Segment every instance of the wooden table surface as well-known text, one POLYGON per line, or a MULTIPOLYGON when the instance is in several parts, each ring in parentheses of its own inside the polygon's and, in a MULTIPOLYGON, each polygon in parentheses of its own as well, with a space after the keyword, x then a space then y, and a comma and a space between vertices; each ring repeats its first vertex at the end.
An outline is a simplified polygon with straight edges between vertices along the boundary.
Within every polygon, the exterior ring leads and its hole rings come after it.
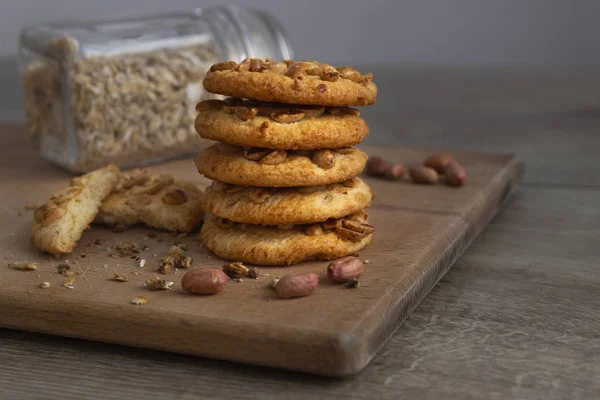
POLYGON ((434 398, 457 399, 482 398, 573 399, 598 397, 600 383, 600 71, 580 70, 431 68, 427 69, 374 68, 380 92, 377 105, 363 112, 373 132, 366 142, 517 153, 528 165, 524 184, 511 203, 501 212, 419 306, 361 375, 346 379, 332 379, 206 359, 8 330, 0 330, 0 399, 93 398, 112 399, 283 398, 352 398, 361 399, 434 398))

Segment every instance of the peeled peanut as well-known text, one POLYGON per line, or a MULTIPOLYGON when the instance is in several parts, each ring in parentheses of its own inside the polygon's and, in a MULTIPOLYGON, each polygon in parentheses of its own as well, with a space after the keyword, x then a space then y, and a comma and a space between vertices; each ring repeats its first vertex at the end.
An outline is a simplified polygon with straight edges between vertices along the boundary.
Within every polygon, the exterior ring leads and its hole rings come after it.
POLYGON ((321 226, 318 224, 309 224, 311 225, 307 225, 304 229, 304 233, 308 236, 319 236, 323 234, 323 230, 321 226))
POLYGON ((440 174, 444 174, 444 169, 448 163, 454 160, 453 156, 447 153, 435 153, 430 156, 424 161, 423 165, 434 169, 440 174))
POLYGON ((212 65, 210 69, 210 72, 222 71, 235 69, 237 67, 237 63, 233 61, 225 61, 227 62, 222 62, 212 65))
POLYGON ((183 289, 189 293, 198 294, 213 294, 221 291, 230 280, 230 278, 223 271, 216 269, 196 269, 198 270, 193 270, 187 273, 182 277, 181 284, 183 289))
POLYGON ((327 274, 330 281, 337 282, 347 282, 360 276, 364 271, 364 263, 356 257, 350 256, 336 260, 330 263, 327 269, 327 274))
POLYGON ((323 169, 328 169, 332 168, 335 164, 335 154, 333 151, 325 149, 326 150, 320 150, 314 153, 311 158, 314 163, 323 169))
POLYGON ((315 290, 318 285, 318 275, 314 273, 304 273, 306 274, 288 275, 279 279, 275 286, 275 292, 279 298, 283 298, 283 299, 295 297, 300 297, 310 295, 315 290))
POLYGON ((385 172, 389 167, 389 163, 384 160, 380 157, 376 156, 370 156, 366 164, 366 171, 368 175, 377 177, 384 176, 385 172))
POLYGON ((162 198, 163 202, 169 205, 180 205, 184 204, 188 201, 188 197, 184 191, 180 189, 172 189, 164 194, 162 198))
POLYGON ((418 166, 414 167, 409 167, 409 174, 413 182, 417 183, 428 184, 434 184, 438 182, 439 176, 437 172, 432 168, 425 166, 418 166))
POLYGON ((444 174, 447 183, 453 186, 461 186, 465 183, 466 179, 466 172, 462 166, 456 161, 452 160, 445 166, 444 170, 444 174))
POLYGON ((398 163, 391 166, 385 171, 384 175, 386 179, 391 180, 398 180, 402 178, 404 174, 405 170, 405 168, 403 164, 398 163))
POLYGON ((282 163, 286 161, 287 157, 287 152, 284 150, 279 149, 277 150, 273 150, 259 161, 260 164, 269 165, 277 165, 282 163))

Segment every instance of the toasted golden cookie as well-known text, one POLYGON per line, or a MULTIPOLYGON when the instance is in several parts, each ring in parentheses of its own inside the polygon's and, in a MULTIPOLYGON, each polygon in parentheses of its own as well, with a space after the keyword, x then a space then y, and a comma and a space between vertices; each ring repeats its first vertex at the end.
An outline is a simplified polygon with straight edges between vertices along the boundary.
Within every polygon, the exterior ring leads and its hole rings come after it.
POLYGON ((289 265, 308 260, 327 260, 339 258, 356 253, 370 243, 373 229, 370 225, 353 222, 362 232, 358 232, 342 227, 325 230, 318 224, 282 227, 259 225, 236 224, 213 216, 208 216, 201 230, 200 238, 206 248, 222 258, 234 261, 239 261, 250 264, 265 265, 289 265))
POLYGON ((205 192, 202 202, 203 208, 207 213, 236 222, 255 224, 304 224, 324 221, 330 218, 340 218, 368 207, 373 197, 372 193, 368 185, 358 178, 354 178, 346 182, 314 187, 314 186, 291 188, 275 188, 253 187, 230 185, 215 181, 205 192))
POLYGON ((239 146, 279 149, 300 149, 305 150, 347 147, 360 143, 369 133, 368 125, 359 115, 359 110, 347 107, 290 106, 279 103, 269 103, 229 98, 225 101, 217 100, 207 100, 200 103, 196 108, 198 112, 195 123, 195 128, 201 137, 239 146))
POLYGON ((128 174, 123 174, 116 188, 104 201, 94 222, 114 226, 127 226, 141 223, 154 228, 175 231, 189 232, 199 225, 203 216, 201 206, 202 192, 197 186, 187 181, 177 180, 170 176, 164 175, 152 175, 143 170, 135 170, 128 174))
POLYGON ((277 62, 267 59, 247 59, 239 64, 231 61, 219 63, 212 66, 205 78, 203 83, 206 90, 213 93, 236 97, 292 104, 301 104, 325 106, 366 106, 374 103, 377 95, 377 86, 371 82, 372 74, 363 75, 352 67, 335 67, 314 61, 291 61, 277 62))
POLYGON ((215 144, 199 153, 194 161, 199 172, 209 178, 227 183, 248 186, 275 187, 316 186, 347 181, 360 173, 364 167, 368 157, 365 153, 354 148, 344 148, 342 153, 329 150, 290 152, 283 150, 248 149, 222 144, 215 144))
POLYGON ((101 203, 111 192, 119 180, 120 172, 116 166, 111 165, 76 178, 72 179, 69 186, 54 194, 47 203, 35 210, 33 223, 30 230, 32 243, 41 250, 54 254, 70 253, 75 247, 83 232, 94 219, 100 207, 101 203))

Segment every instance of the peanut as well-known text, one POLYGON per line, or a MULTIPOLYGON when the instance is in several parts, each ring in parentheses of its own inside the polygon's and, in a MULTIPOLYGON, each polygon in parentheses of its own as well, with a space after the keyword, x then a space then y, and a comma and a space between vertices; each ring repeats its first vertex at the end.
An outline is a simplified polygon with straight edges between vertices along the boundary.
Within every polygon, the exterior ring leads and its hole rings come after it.
POLYGON ((448 163, 454 160, 451 154, 445 153, 435 153, 428 157, 422 164, 426 166, 434 169, 440 174, 444 174, 444 169, 448 163))
POLYGON ((210 72, 222 71, 235 69, 237 67, 237 63, 233 61, 225 61, 227 62, 222 62, 215 64, 210 68, 210 72))
POLYGON ((356 257, 348 256, 331 262, 327 268, 327 274, 330 281, 337 282, 347 282, 360 276, 364 271, 364 263, 356 257))
POLYGON ((258 148, 244 148, 243 153, 244 151, 244 156, 248 159, 252 161, 259 161, 271 152, 272 150, 268 149, 258 148))
POLYGON ((189 293, 198 294, 213 294, 221 291, 230 280, 230 278, 223 271, 216 269, 197 269, 187 273, 182 277, 181 284, 183 289, 189 293))
POLYGON ((301 120, 305 117, 305 113, 301 112, 274 112, 270 114, 270 117, 274 120, 279 123, 285 123, 283 124, 293 123, 301 120))
POLYGON ((466 172, 462 166, 456 161, 452 160, 445 166, 444 170, 444 174, 447 183, 453 186, 461 186, 465 183, 466 177, 466 172))
POLYGON ((379 177, 384 175, 386 170, 389 168, 389 163, 384 160, 380 157, 376 156, 370 156, 366 164, 366 171, 369 176, 379 177))
POLYGON ((256 108, 240 107, 236 107, 234 110, 236 117, 244 121, 247 121, 257 116, 258 112, 258 109, 256 108))
POLYGON ((318 166, 323 169, 328 169, 332 168, 335 164, 335 153, 330 150, 319 150, 312 155, 312 161, 318 166))
POLYGON ((162 198, 163 202, 169 205, 180 205, 184 204, 188 201, 188 197, 184 191, 180 189, 172 189, 164 194, 162 198))
POLYGON ((294 110, 301 112, 305 114, 305 118, 312 118, 317 117, 323 114, 326 108, 322 107, 314 107, 312 108, 298 108, 294 110))
POLYGON ((417 166, 409 168, 409 174, 413 182, 417 183, 426 184, 434 184, 438 182, 439 176, 435 169, 425 166, 417 166))
POLYGON ((275 291, 278 297, 283 299, 295 297, 300 297, 310 295, 315 290, 318 285, 318 275, 314 273, 304 273, 306 274, 291 275, 287 275, 279 279, 275 286, 275 291))
POLYGON ((282 163, 286 161, 287 157, 287 152, 284 150, 273 150, 259 161, 260 164, 269 165, 277 165, 282 163))
POLYGON ((402 178, 404 174, 405 170, 405 168, 403 164, 398 163, 391 166, 385 171, 385 178, 389 180, 398 180, 402 178))
POLYGON ((310 224, 305 227, 304 232, 307 236, 319 236, 323 234, 323 230, 321 226, 318 224, 310 224))

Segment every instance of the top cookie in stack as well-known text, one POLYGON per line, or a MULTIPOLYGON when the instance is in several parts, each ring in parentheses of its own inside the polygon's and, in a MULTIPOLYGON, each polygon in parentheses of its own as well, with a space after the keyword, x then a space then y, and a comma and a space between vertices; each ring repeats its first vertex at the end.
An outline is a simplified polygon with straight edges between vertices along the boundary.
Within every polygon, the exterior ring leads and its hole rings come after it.
POLYGON ((220 142, 201 152, 194 160, 199 172, 214 181, 202 200, 203 209, 209 214, 201 232, 201 239, 206 247, 222 258, 259 265, 287 265, 307 260, 329 260, 355 253, 370 243, 374 228, 368 224, 366 210, 373 197, 370 188, 357 176, 364 168, 368 155, 353 147, 368 135, 368 126, 354 107, 374 104, 377 93, 371 74, 363 75, 351 67, 335 67, 313 61, 283 61, 246 59, 241 63, 225 62, 214 65, 207 74, 203 85, 208 91, 231 97, 224 100, 208 100, 197 104, 196 130, 202 137, 220 142))

